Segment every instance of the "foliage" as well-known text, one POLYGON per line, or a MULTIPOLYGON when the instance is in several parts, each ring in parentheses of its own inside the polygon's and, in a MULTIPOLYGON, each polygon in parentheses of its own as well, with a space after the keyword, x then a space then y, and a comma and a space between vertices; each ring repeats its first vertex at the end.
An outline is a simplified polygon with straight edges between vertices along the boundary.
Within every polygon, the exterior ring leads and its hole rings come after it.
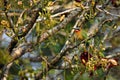
POLYGON ((120 26, 119 22, 120 14, 120 5, 119 0, 1 0, 0 3, 0 79, 4 78, 9 80, 16 79, 25 80, 30 79, 37 80, 41 78, 47 80, 51 79, 60 80, 94 80, 98 79, 102 80, 115 79, 117 80, 120 74, 114 75, 114 70, 112 71, 111 69, 119 70, 118 63, 119 65, 120 36, 120 26), (8 44, 8 46, 2 46, 8 44))

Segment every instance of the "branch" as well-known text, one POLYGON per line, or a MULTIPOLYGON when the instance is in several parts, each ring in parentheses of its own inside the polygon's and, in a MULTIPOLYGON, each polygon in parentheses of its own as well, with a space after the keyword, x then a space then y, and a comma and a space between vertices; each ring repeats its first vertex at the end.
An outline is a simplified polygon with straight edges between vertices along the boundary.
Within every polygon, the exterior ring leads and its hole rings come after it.
MULTIPOLYGON (((68 17, 61 23, 52 29, 51 30, 47 30, 49 31, 42 34, 44 35, 41 35, 41 37, 39 41, 40 43, 55 33, 66 26, 68 22, 70 22, 74 16, 76 16, 81 10, 82 9, 78 8, 77 9, 71 12, 69 16, 68 14, 68 17), (47 37, 46 35, 47 33, 47 37)), ((2 78, 0 79, 2 79, 6 78, 5 74, 7 73, 7 75, 10 68, 12 65, 10 66, 8 65, 13 63, 13 62, 24 54, 25 54, 26 49, 28 49, 32 47, 32 44, 28 43, 20 45, 18 47, 14 49, 12 53, 13 55, 12 54, 13 60, 5 66, 4 67, 2 75, 2 78)), ((30 25, 34 25, 32 24, 30 23, 30 25)), ((38 17, 33 16, 36 18, 38 17)), ((36 45, 38 43, 37 41, 36 45)), ((43 71, 46 72, 46 70, 43 71)), ((35 19, 34 20, 35 22, 35 19)))
POLYGON ((42 62, 43 60, 41 56, 37 56, 39 57, 30 57, 26 58, 28 59, 32 62, 42 62))
POLYGON ((31 44, 24 43, 18 46, 18 47, 14 49, 11 56, 12 56, 12 60, 10 62, 4 66, 2 71, 1 78, 0 79, 3 80, 7 80, 8 75, 9 71, 9 70, 16 59, 17 59, 23 55, 24 55, 27 50, 32 47, 31 44))
MULTIPOLYGON (((66 47, 61 50, 61 52, 50 62, 50 65, 47 67, 47 69, 46 68, 43 71, 40 71, 36 76, 35 78, 37 80, 41 79, 44 73, 48 72, 49 70, 52 69, 52 66, 54 66, 62 58, 62 56, 64 56, 66 54, 66 52, 78 46, 82 43, 86 42, 86 41, 88 41, 89 39, 93 38, 96 34, 98 31, 102 27, 102 25, 100 25, 103 19, 105 19, 105 16, 102 17, 100 16, 101 14, 101 13, 97 15, 98 17, 97 17, 100 20, 100 22, 94 22, 94 24, 91 26, 90 30, 89 29, 88 36, 90 37, 80 42, 80 43, 77 44, 78 45, 70 46, 70 45, 68 45, 66 47), (96 30, 97 29, 97 31, 96 30), (53 65, 51 66, 51 65, 53 65), (100 26, 99 26, 100 25, 100 26)), ((108 5, 106 4, 102 8, 108 5)), ((69 41, 66 43, 67 44, 69 41)), ((47 35, 47 32, 46 35, 47 35)), ((103 14, 104 15, 104 14, 103 14)))
MULTIPOLYGON (((73 47, 70 47, 69 43, 69 39, 68 39, 65 44, 63 48, 59 54, 51 61, 49 66, 48 66, 46 70, 46 68, 42 71, 39 72, 36 76, 36 80, 38 80, 42 78, 43 74, 47 72, 51 69, 53 69, 51 68, 55 66, 53 65, 57 65, 56 64, 66 53, 68 51, 71 49, 73 49, 73 47)), ((84 20, 83 18, 84 18, 83 14, 86 13, 87 10, 85 10, 84 12, 83 10, 81 17, 80 15, 80 19, 78 19, 78 20, 74 26, 70 34, 70 36, 71 38, 74 32, 74 28, 77 27, 79 21, 82 19, 81 23, 85 21, 84 20)))
MULTIPOLYGON (((30 30, 31 30, 37 19, 39 15, 39 11, 41 11, 41 8, 37 9, 36 12, 33 12, 32 15, 31 19, 29 23, 29 25, 28 23, 26 27, 24 32, 23 30, 19 36, 19 31, 17 35, 17 32, 13 37, 8 47, 8 51, 11 53, 13 49, 16 45, 18 41, 16 38, 20 39, 21 38, 27 35, 30 30)), ((20 16, 21 17, 24 13, 24 11, 23 11, 20 16)), ((16 26, 18 26, 18 22, 17 21, 16 26)), ((18 20, 19 20, 19 19, 18 18, 18 20)))
POLYGON ((31 20, 28 24, 25 29, 26 29, 24 33, 23 31, 20 35, 18 33, 18 38, 24 37, 30 30, 32 28, 36 21, 39 15, 39 11, 42 12, 41 10, 43 9, 40 8, 38 9, 34 12, 32 14, 31 20))
POLYGON ((51 16, 51 18, 59 16, 63 14, 68 13, 76 9, 77 8, 71 8, 73 9, 69 9, 62 12, 57 13, 51 16))
POLYGON ((118 56, 120 56, 120 52, 112 54, 111 54, 105 57, 108 58, 112 58, 118 56))
POLYGON ((60 52, 62 52, 66 46, 70 44, 70 39, 73 35, 74 33, 74 29, 78 27, 78 23, 80 26, 85 20, 84 14, 87 13, 88 10, 84 10, 79 18, 76 22, 75 25, 74 25, 72 30, 71 31, 70 36, 69 34, 69 39, 66 41, 64 46, 60 52))
POLYGON ((5 14, 5 16, 7 20, 9 23, 10 28, 13 30, 14 33, 14 27, 13 29, 14 25, 12 20, 8 15, 8 8, 7 10, 8 1, 6 0, 4 0, 4 10, 3 10, 5 14))
POLYGON ((118 14, 114 14, 110 12, 105 9, 100 9, 98 6, 97 9, 98 10, 101 12, 105 12, 108 16, 109 15, 120 18, 120 15, 118 14))
POLYGON ((40 43, 46 39, 50 36, 51 36, 62 29, 65 28, 65 27, 74 17, 78 15, 78 13, 82 10, 79 8, 77 8, 71 12, 60 24, 54 27, 54 28, 49 30, 42 34, 40 38, 39 37, 38 42, 40 42, 40 43))
POLYGON ((25 31, 22 31, 21 34, 19 35, 19 32, 14 35, 8 47, 8 50, 11 53, 14 48, 18 42, 18 41, 16 38, 20 39, 20 38, 25 37, 27 34, 29 35, 29 31, 32 29, 32 27, 34 27, 36 25, 35 23, 39 15, 39 12, 44 12, 40 6, 40 8, 35 9, 38 6, 38 4, 40 4, 41 1, 38 1, 36 5, 34 5, 30 8, 30 10, 25 10, 21 12, 21 15, 19 16, 17 23, 16 23, 16 27, 18 27, 19 18, 21 18, 26 11, 33 16, 31 16, 31 19, 28 24, 25 24, 25 27, 27 27, 25 28, 25 31), (27 25, 27 26, 26 25, 27 25))

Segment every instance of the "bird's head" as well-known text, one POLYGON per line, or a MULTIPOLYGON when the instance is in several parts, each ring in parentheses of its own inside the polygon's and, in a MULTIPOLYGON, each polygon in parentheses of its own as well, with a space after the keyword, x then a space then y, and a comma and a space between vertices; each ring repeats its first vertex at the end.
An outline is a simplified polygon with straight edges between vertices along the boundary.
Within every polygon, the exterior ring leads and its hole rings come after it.
POLYGON ((80 30, 80 28, 76 27, 78 28, 74 28, 74 32, 79 32, 80 30))

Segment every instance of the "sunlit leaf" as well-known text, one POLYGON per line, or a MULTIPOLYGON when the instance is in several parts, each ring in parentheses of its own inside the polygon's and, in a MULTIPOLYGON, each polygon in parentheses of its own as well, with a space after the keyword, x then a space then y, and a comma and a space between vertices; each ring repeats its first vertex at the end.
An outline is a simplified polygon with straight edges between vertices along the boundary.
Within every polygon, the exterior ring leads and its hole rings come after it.
POLYGON ((8 21, 4 20, 2 20, 1 23, 4 27, 9 28, 10 26, 8 21))

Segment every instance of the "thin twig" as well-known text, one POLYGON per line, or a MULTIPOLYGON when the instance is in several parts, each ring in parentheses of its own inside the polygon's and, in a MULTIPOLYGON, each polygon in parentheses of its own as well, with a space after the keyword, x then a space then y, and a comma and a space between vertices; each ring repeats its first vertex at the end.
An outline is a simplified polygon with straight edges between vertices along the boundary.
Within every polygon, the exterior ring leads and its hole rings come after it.
POLYGON ((17 28, 18 28, 19 20, 23 18, 22 17, 26 11, 26 9, 22 11, 19 17, 15 26, 17 28))
POLYGON ((8 9, 7 10, 8 1, 7 0, 3 0, 4 2, 4 13, 6 18, 9 23, 10 28, 12 29, 15 34, 14 28, 14 25, 12 20, 8 15, 8 11, 7 13, 8 9))
POLYGON ((99 9, 100 12, 104 12, 109 15, 114 16, 120 18, 120 15, 114 14, 110 12, 105 9, 102 9, 98 7, 96 7, 98 11, 99 9))
POLYGON ((77 8, 71 8, 73 9, 69 9, 62 12, 60 12, 51 16, 51 18, 53 18, 59 16, 63 14, 68 13, 76 9, 77 8))

